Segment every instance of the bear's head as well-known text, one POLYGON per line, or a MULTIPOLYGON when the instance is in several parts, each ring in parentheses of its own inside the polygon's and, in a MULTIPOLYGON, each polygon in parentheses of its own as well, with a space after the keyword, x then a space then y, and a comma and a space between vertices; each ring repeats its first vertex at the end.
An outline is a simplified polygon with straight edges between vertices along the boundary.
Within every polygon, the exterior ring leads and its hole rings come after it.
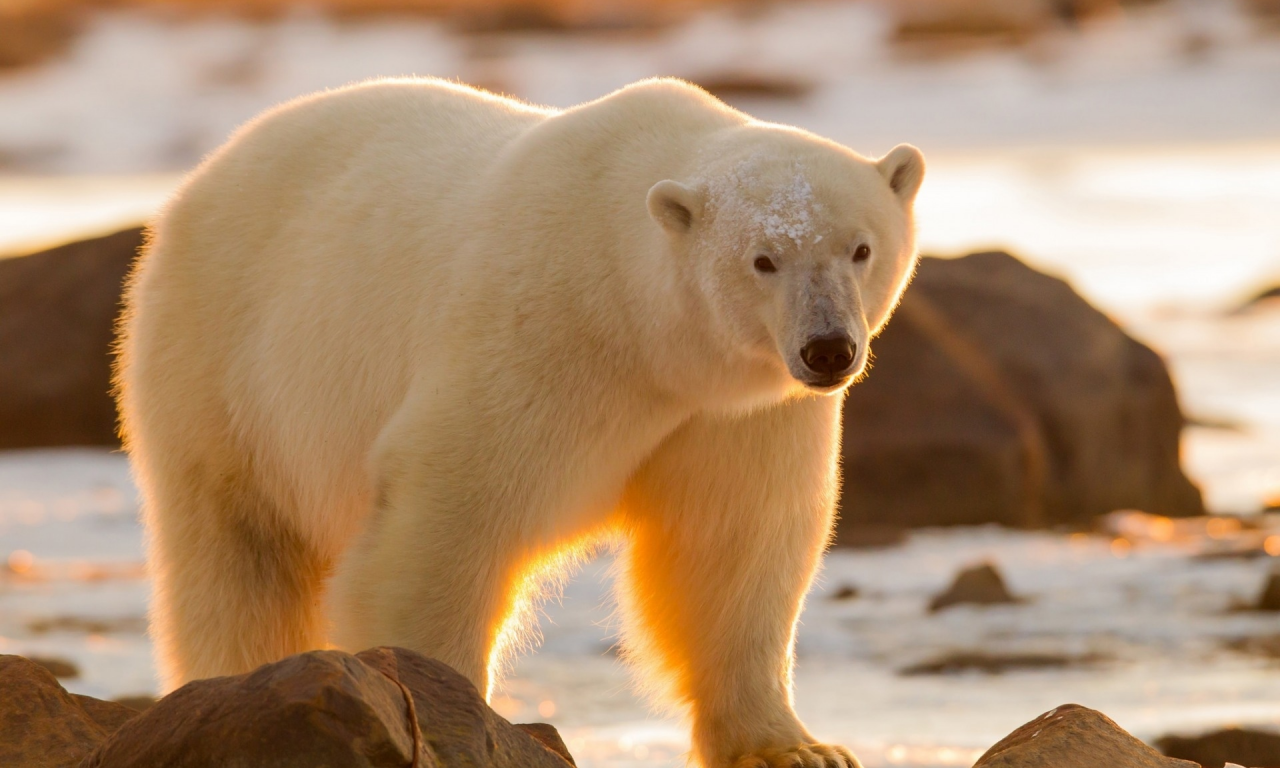
POLYGON ((702 148, 698 168, 683 181, 662 180, 648 190, 648 213, 666 232, 667 245, 692 276, 717 332, 717 343, 732 359, 749 362, 741 370, 755 369, 774 395, 802 388, 817 393, 838 393, 866 369, 869 341, 888 320, 917 263, 912 206, 924 174, 924 158, 916 148, 902 144, 874 162, 839 145, 793 128, 753 123, 726 132, 702 148))

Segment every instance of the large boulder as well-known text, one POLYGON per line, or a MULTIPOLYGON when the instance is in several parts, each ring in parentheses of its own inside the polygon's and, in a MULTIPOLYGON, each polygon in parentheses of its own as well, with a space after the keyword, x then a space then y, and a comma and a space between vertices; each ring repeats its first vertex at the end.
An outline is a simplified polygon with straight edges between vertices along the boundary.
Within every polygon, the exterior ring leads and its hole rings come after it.
POLYGON ((123 282, 142 242, 142 229, 134 228, 99 238, 73 243, 29 256, 0 259, 0 381, 0 449, 77 445, 117 445, 115 404, 110 394, 111 352, 115 319, 119 311, 123 282))
POLYGON ((77 765, 114 731, 137 713, 128 707, 66 692, 49 670, 21 656, 0 655, 0 766, 21 766, 25 768, 70 768, 77 765))
POLYGON ((989 252, 953 259, 925 258, 897 313, 873 346, 875 357, 869 378, 851 389, 844 410, 842 521, 843 525, 890 524, 913 526, 995 523, 1031 528, 1064 524, 1077 526, 1116 509, 1137 509, 1169 516, 1203 514, 1201 495, 1179 466, 1179 437, 1183 422, 1173 385, 1161 358, 1091 306, 1065 282, 1033 270, 1006 253, 989 252))
POLYGON ((1197 764, 1165 756, 1133 737, 1100 712, 1074 704, 1067 704, 1044 714, 1017 729, 989 749, 972 768, 1114 768, 1199 768, 1197 764))
POLYGON ((295 655, 243 675, 195 681, 172 693, 124 725, 83 764, 83 768, 258 766, 312 768, 316 766, 413 766, 495 768, 568 768, 572 763, 555 749, 563 743, 540 728, 532 735, 493 713, 469 681, 444 664, 399 648, 377 648, 354 655, 338 651, 316 651, 295 655))
POLYGON ((1156 740, 1156 745, 1166 755, 1196 762, 1203 768, 1221 768, 1228 763, 1255 768, 1280 768, 1280 733, 1268 731, 1232 727, 1197 736, 1167 735, 1156 740))

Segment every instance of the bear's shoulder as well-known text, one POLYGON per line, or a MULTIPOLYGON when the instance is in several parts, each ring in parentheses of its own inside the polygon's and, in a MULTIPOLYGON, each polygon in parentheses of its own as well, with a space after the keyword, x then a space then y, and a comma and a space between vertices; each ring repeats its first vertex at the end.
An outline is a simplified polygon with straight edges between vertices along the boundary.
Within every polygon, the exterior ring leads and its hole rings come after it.
POLYGON ((487 111, 544 116, 554 114, 557 110, 538 106, 462 84, 431 77, 401 77, 372 79, 300 97, 265 113, 260 120, 266 120, 291 113, 309 113, 313 118, 328 113, 349 115, 356 114, 374 118, 400 112, 419 113, 437 110, 454 111, 458 110, 487 111))
POLYGON ((697 85, 677 78, 663 77, 648 79, 626 86, 599 99, 567 111, 566 116, 572 116, 575 112, 595 119, 617 121, 635 129, 651 123, 668 124, 697 124, 722 126, 743 123, 749 120, 747 116, 727 105, 697 85))

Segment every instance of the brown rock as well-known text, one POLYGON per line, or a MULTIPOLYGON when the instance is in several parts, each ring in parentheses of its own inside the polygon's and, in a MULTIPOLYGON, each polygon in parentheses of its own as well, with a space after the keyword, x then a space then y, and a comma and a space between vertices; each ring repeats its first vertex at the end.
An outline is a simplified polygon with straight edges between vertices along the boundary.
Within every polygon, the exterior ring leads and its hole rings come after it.
POLYGON ((378 648, 354 656, 340 651, 316 651, 295 655, 243 675, 195 681, 170 694, 126 724, 84 763, 84 768, 106 768, 265 765, 281 768, 325 765, 358 766, 490 766, 494 768, 564 768, 567 762, 541 742, 510 724, 487 707, 470 682, 445 665, 402 649, 378 648))
POLYGON ((845 584, 839 587, 831 593, 830 599, 834 601, 851 601, 856 599, 861 595, 860 591, 855 585, 845 584))
MULTIPOLYGON (((32 66, 63 52, 75 37, 79 24, 77 3, 66 0, 47 0, 43 2, 14 2, 0 3, 0 69, 32 66)), ((9 159, 0 154, 0 165, 22 168, 22 163, 2 162, 9 159)))
POLYGON ((1021 601, 1010 593, 1001 575, 992 563, 982 563, 963 570, 958 574, 950 586, 931 600, 929 607, 930 612, 936 612, 954 605, 963 604, 987 605, 1016 603, 1021 601))
MULTIPOLYGON (((360 652, 357 658, 403 685, 412 693, 423 735, 441 766, 490 766, 494 768, 564 768, 565 760, 557 750, 547 744, 545 729, 552 726, 541 726, 543 738, 538 738, 513 725, 489 708, 470 681, 443 663, 402 648, 383 647, 360 652)), ((567 753, 557 733, 555 739, 567 753)))
POLYGON ((136 228, 99 238, 70 244, 32 255, 0 260, 0 361, 0 449, 72 445, 117 445, 115 404, 110 396, 110 347, 124 279, 142 241, 142 230, 136 228))
POLYGON ((1280 768, 1280 734, 1250 729, 1230 728, 1195 737, 1185 737, 1169 735, 1156 740, 1156 745, 1165 755, 1195 762, 1206 768, 1221 768, 1228 762, 1252 768, 1280 768))
MULTIPOLYGON (((1280 31, 1280 0, 1244 0, 1242 4, 1243 8, 1250 13, 1263 29, 1273 33, 1280 31)), ((1274 290, 1280 295, 1280 285, 1274 290)))
POLYGON ((905 544, 909 537, 908 529, 901 526, 870 523, 842 523, 836 529, 833 546, 849 549, 877 549, 895 547, 905 544))
POLYGON ((102 728, 105 734, 110 735, 120 728, 123 724, 137 715, 140 710, 119 701, 107 701, 84 695, 72 693, 71 697, 80 706, 87 716, 102 728))
POLYGON ((0 655, 0 765, 27 768, 69 768, 77 765, 123 721, 123 714, 112 703, 68 694, 47 669, 20 656, 0 655))
POLYGON ((545 723, 529 723, 527 724, 515 724, 515 727, 521 730, 561 757, 571 765, 576 767, 576 763, 559 733, 552 725, 545 723))
POLYGON ((1000 674, 1011 671, 1045 669, 1059 669, 1094 664, 1104 660, 1101 656, 1088 654, 1080 656, 1046 653, 1000 653, 956 651, 944 654, 936 658, 902 668, 898 674, 905 676, 934 675, 974 672, 989 674, 1000 674))
POLYGON ((348 654, 334 651, 318 651, 293 656, 245 675, 194 681, 169 695, 122 727, 84 763, 85 768, 105 767, 270 765, 281 768, 328 765, 404 767, 413 763, 416 748, 424 765, 432 765, 425 747, 415 736, 406 697, 398 684, 348 654))
POLYGON ((1053 5, 1045 0, 1023 0, 1019 2, 1001 2, 997 0, 901 0, 893 5, 895 21, 891 39, 894 43, 919 53, 951 53, 987 45, 1021 44, 1044 31, 1054 20, 1053 5))
POLYGON ((68 679, 73 679, 79 677, 80 672, 77 666, 72 662, 64 659, 53 657, 41 657, 34 656, 28 657, 28 661, 44 668, 57 678, 68 679))
MULTIPOLYGON (((1263 289, 1247 300, 1238 307, 1236 311, 1241 312, 1267 304, 1276 303, 1280 303, 1280 285, 1263 289)), ((1279 12, 1280 10, 1280 0, 1272 0, 1279 12)), ((1280 18, 1280 12, 1276 15, 1280 18)))
POLYGON ((1280 611, 1280 569, 1271 572, 1254 606, 1257 610, 1268 611, 1280 611))
POLYGON ((124 696, 114 699, 113 702, 132 709, 135 713, 144 711, 154 705, 157 701, 156 697, 146 694, 136 694, 134 695, 124 696))
POLYGON ((1280 634, 1272 634, 1268 635, 1238 637, 1227 640, 1222 644, 1228 649, 1239 652, 1274 659, 1280 660, 1280 634))
POLYGON ((1018 728, 987 751, 972 768, 1106 768, 1196 768, 1195 764, 1167 757, 1133 737, 1100 712, 1073 704, 1067 704, 1053 710, 1018 728))
POLYGON ((28 621, 27 630, 35 634, 45 634, 51 632, 73 632, 89 634, 106 634, 120 632, 145 633, 148 624, 144 616, 112 617, 108 618, 72 616, 55 616, 28 621))
POLYGON ((1115 509, 1137 509, 1174 517, 1203 514, 1201 497, 1179 466, 1179 437, 1183 422, 1172 383, 1159 355, 1132 338, 1060 280, 1032 270, 1007 253, 980 253, 957 259, 925 258, 895 317, 872 346, 876 360, 868 378, 851 389, 845 403, 842 455, 844 490, 840 506, 841 526, 871 523, 911 526, 998 523, 1019 527, 1082 525, 1115 509))
POLYGON ((763 75, 757 72, 747 72, 727 71, 693 78, 698 85, 716 97, 730 104, 737 104, 758 99, 801 101, 813 92, 815 83, 790 77, 763 75))

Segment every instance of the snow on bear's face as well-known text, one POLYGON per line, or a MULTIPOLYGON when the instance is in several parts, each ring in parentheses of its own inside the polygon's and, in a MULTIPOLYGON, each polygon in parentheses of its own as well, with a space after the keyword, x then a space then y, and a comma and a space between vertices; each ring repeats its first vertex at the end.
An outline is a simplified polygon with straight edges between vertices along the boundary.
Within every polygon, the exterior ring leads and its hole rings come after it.
POLYGON ((808 390, 823 393, 839 392, 866 369, 869 341, 887 321, 913 271, 916 259, 911 208, 925 168, 917 149, 903 144, 875 163, 833 144, 816 143, 811 139, 771 141, 709 164, 699 179, 689 184, 661 181, 649 191, 649 211, 683 248, 685 257, 713 316, 721 341, 740 354, 767 361, 808 390))

